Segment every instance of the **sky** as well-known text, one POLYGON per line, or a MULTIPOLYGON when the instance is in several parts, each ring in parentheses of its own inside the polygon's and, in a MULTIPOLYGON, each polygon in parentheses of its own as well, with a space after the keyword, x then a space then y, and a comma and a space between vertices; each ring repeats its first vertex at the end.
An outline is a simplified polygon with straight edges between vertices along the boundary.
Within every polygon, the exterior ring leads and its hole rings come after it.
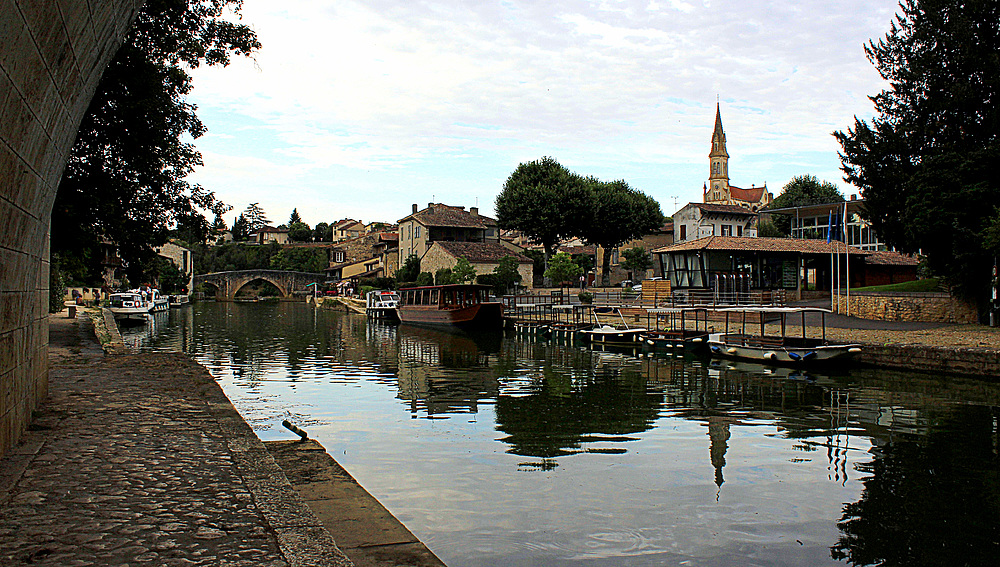
POLYGON ((473 207, 492 217, 494 201, 516 166, 549 155, 575 173, 607 180, 621 179, 658 200, 667 216, 688 202, 701 201, 717 104, 727 136, 730 183, 740 187, 765 184, 776 197, 792 176, 811 175, 838 185, 846 196, 858 191, 843 181, 833 131, 850 129, 856 117, 869 120, 875 111, 869 98, 887 86, 865 56, 863 45, 886 35, 898 6, 896 0, 784 1, 744 0, 460 1, 384 0, 321 2, 301 0, 244 0, 241 21, 256 31, 263 48, 250 59, 236 58, 228 68, 197 68, 190 98, 209 131, 195 142, 205 162, 191 177, 234 208, 225 218, 228 224, 251 203, 258 202, 274 225, 286 223, 294 207, 309 226, 344 219, 395 222, 431 202, 473 207))

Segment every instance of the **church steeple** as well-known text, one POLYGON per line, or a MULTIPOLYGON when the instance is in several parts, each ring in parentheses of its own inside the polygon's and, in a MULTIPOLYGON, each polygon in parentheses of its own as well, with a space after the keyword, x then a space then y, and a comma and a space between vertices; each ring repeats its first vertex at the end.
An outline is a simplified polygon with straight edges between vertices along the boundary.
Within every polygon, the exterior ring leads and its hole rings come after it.
POLYGON ((712 137, 712 147, 709 155, 710 163, 709 190, 706 195, 706 201, 725 202, 730 201, 729 188, 728 165, 729 155, 726 148, 726 140, 721 118, 721 111, 718 102, 714 129, 712 137))

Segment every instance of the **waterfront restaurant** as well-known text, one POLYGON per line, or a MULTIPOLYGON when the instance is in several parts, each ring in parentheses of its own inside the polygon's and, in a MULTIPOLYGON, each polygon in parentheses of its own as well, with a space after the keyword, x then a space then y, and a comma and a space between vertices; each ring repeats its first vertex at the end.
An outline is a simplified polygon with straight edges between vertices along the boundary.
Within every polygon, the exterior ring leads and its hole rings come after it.
POLYGON ((719 292, 785 290, 789 300, 829 297, 834 286, 832 275, 839 271, 841 278, 837 281, 846 283, 849 272, 852 288, 864 285, 866 269, 865 258, 869 253, 836 241, 783 238, 710 236, 694 240, 672 244, 653 250, 664 274, 674 290, 711 290, 719 292))

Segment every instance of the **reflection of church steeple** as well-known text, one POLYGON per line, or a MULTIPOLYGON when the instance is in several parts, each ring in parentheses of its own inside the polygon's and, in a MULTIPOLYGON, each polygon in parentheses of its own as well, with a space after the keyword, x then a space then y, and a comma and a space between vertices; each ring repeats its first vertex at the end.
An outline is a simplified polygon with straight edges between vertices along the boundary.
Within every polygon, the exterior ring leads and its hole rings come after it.
POLYGON ((710 448, 711 462, 715 470, 715 483, 719 488, 724 483, 723 468, 726 463, 725 458, 725 454, 728 448, 727 442, 730 437, 730 419, 725 417, 717 416, 710 416, 708 419, 708 424, 710 440, 710 448))

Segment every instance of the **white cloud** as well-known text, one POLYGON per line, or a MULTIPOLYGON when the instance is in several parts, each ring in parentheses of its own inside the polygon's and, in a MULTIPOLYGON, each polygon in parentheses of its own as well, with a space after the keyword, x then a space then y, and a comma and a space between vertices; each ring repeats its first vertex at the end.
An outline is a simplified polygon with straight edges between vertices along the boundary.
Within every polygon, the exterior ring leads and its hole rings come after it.
MULTIPOLYGON (((439 199, 461 204, 473 193, 490 203, 517 162, 549 154, 583 173, 610 172, 609 177, 659 177, 661 190, 699 199, 716 96, 720 96, 732 159, 734 183, 795 166, 785 179, 768 179, 771 188, 797 173, 836 172, 836 145, 829 132, 849 126, 854 115, 871 115, 869 96, 881 88, 880 79, 864 57, 862 43, 887 31, 896 0, 788 3, 778 1, 730 3, 607 1, 596 7, 574 2, 485 4, 452 2, 341 2, 318 9, 314 2, 246 0, 243 19, 257 30, 264 47, 254 62, 238 61, 226 69, 202 69, 197 72, 194 97, 213 136, 204 140, 213 155, 198 178, 211 181, 221 196, 246 194, 254 186, 346 180, 366 186, 367 193, 302 187, 302 199, 316 199, 310 209, 358 210, 377 217, 404 178, 415 191, 433 190, 439 199), (256 168, 256 175, 240 174, 239 167, 256 168)), ((405 201, 429 201, 402 193, 405 201)))

